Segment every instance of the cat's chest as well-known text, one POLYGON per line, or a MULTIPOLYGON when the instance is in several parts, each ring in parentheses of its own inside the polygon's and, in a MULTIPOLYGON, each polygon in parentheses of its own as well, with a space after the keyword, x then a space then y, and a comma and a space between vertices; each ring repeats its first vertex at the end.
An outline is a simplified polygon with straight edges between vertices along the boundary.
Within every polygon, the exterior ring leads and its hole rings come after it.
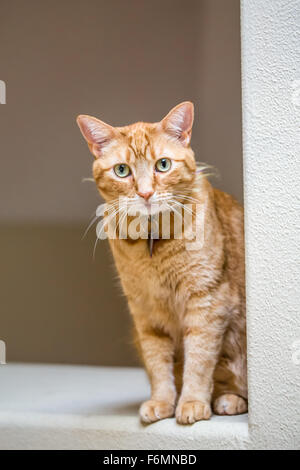
POLYGON ((174 259, 169 256, 164 256, 160 254, 154 244, 154 251, 152 257, 148 251, 143 252, 139 257, 138 253, 134 253, 128 259, 116 258, 117 267, 119 272, 124 290, 127 296, 141 302, 150 307, 157 308, 158 304, 162 308, 180 315, 183 311, 187 294, 187 286, 186 284, 187 272, 181 269, 180 255, 174 259))
POLYGON ((141 291, 144 295, 150 292, 152 296, 162 298, 170 296, 175 289, 177 281, 177 277, 169 265, 165 267, 149 257, 149 260, 145 259, 133 262, 131 267, 127 266, 125 269, 123 268, 120 273, 121 277, 128 280, 127 287, 131 290, 141 291))
POLYGON ((145 304, 151 306, 155 311, 158 307, 163 310, 167 311, 178 316, 182 315, 185 305, 186 290, 181 292, 179 287, 181 283, 179 275, 170 269, 164 271, 160 265, 159 269, 154 264, 149 264, 148 268, 145 272, 145 266, 141 266, 140 273, 143 280, 139 285, 138 289, 134 292, 132 289, 133 296, 138 294, 145 304))

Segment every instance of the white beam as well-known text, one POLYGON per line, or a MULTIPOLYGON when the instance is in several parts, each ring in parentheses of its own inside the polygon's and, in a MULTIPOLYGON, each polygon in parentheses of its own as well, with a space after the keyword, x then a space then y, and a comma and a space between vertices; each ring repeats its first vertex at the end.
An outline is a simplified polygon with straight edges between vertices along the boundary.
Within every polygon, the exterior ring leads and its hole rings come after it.
POLYGON ((298 353, 295 349, 300 339, 299 292, 299 166, 300 83, 299 46, 300 0, 245 0, 241 2, 242 50, 243 122, 246 253, 249 380, 249 400, 250 408, 249 421, 252 446, 258 448, 300 448, 300 366, 295 359, 298 353))

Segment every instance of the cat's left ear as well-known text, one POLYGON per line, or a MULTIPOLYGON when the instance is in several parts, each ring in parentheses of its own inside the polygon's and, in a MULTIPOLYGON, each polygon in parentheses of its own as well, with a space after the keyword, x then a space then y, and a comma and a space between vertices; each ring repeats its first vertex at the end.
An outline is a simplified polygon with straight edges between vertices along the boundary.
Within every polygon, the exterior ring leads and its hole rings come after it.
POLYGON ((188 146, 190 143, 192 131, 193 122, 194 118, 194 106, 192 102, 187 101, 180 104, 173 108, 161 122, 162 127, 165 132, 173 138, 181 142, 184 146, 188 146))
POLYGON ((105 149, 112 141, 116 136, 116 132, 115 128, 103 122, 96 118, 86 115, 79 115, 77 118, 77 123, 80 129, 82 134, 87 142, 91 152, 96 158, 100 157, 105 149))

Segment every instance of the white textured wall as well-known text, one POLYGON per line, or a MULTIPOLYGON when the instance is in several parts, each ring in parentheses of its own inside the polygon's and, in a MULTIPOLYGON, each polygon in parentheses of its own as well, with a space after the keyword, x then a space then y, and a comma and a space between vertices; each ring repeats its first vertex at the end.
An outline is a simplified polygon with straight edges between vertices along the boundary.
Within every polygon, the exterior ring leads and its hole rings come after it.
POLYGON ((250 432, 253 448, 300 448, 300 364, 296 365, 293 343, 300 340, 299 315, 299 160, 300 86, 299 47, 300 0, 243 0, 242 5, 242 53, 244 152, 244 178, 246 219, 247 303, 249 351, 250 432))

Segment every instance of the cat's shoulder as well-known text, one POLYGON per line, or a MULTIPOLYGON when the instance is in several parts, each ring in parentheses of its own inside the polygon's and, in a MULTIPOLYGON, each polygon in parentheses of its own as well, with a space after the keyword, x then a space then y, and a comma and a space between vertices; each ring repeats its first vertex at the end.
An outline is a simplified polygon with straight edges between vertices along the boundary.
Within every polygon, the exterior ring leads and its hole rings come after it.
POLYGON ((222 225, 226 232, 230 232, 231 234, 236 233, 241 234, 239 233, 243 232, 244 218, 243 207, 234 197, 227 193, 213 187, 213 193, 215 208, 219 219, 222 225))
POLYGON ((243 208, 241 204, 231 195, 227 193, 216 188, 213 188, 213 193, 215 205, 217 209, 222 211, 223 212, 233 212, 231 211, 243 213, 243 208))

